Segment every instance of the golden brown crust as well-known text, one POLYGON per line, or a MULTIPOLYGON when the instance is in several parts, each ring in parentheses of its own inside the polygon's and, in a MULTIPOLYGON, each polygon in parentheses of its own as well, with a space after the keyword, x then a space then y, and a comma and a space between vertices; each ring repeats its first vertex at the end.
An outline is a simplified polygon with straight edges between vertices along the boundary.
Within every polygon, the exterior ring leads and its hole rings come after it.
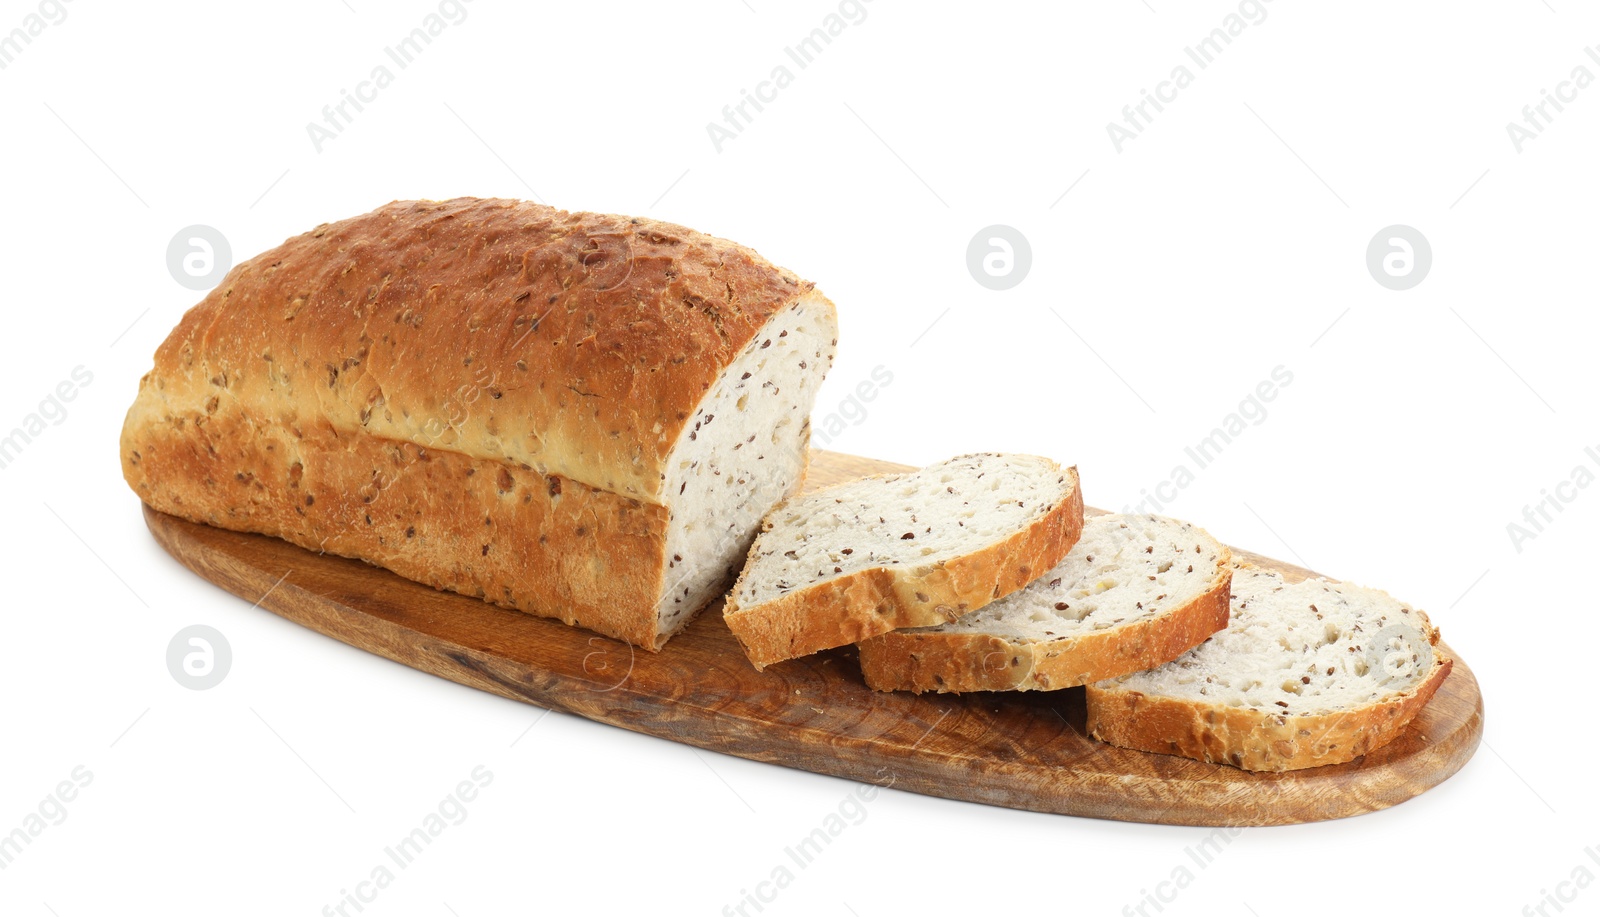
POLYGON ((502 606, 564 620, 643 647, 658 648, 653 598, 662 574, 666 509, 565 479, 453 453, 369 436, 341 437, 325 426, 263 427, 240 411, 219 411, 215 414, 129 428, 123 437, 130 477, 144 502, 169 514, 227 529, 268 534, 312 550, 362 559, 424 584, 477 597, 502 606))
POLYGON ((1088 734, 1110 744, 1152 753, 1177 755, 1254 771, 1280 772, 1348 762, 1386 744, 1397 736, 1433 696, 1450 671, 1454 661, 1436 648, 1433 670, 1414 689, 1337 714, 1283 716, 1218 703, 1149 696, 1136 690, 1091 685, 1086 688, 1088 734))
POLYGON ((560 210, 518 201, 460 199, 442 202, 395 202, 363 216, 319 227, 241 264, 184 317, 159 349, 123 427, 121 447, 124 477, 142 500, 160 511, 228 528, 272 534, 303 546, 365 559, 416 580, 582 626, 649 648, 659 648, 656 601, 665 587, 666 463, 704 395, 768 320, 812 289, 743 247, 668 223, 560 210))
POLYGON ((529 202, 464 198, 445 202, 394 202, 365 215, 319 227, 235 267, 217 288, 187 314, 157 351, 154 372, 142 385, 140 397, 196 410, 212 397, 240 400, 265 421, 325 422, 344 434, 363 433, 535 469, 660 504, 665 459, 715 378, 766 321, 812 287, 739 245, 671 224, 619 216, 567 212, 529 202))
POLYGON ((1076 467, 1068 469, 1070 487, 1067 496, 1040 518, 1004 540, 923 571, 898 567, 874 567, 798 589, 749 609, 740 609, 736 602, 744 577, 736 584, 724 609, 724 619, 756 668, 858 641, 899 628, 943 624, 1018 590, 1061 561, 1079 539, 1083 524, 1083 504, 1076 467))
POLYGON ((1020 643, 992 635, 969 633, 916 633, 895 630, 860 642, 860 665, 867 684, 875 690, 949 693, 1013 690, 1056 690, 1123 676, 1174 660, 1228 625, 1232 568, 1225 547, 1217 576, 1205 593, 1156 617, 1068 639, 1020 643))

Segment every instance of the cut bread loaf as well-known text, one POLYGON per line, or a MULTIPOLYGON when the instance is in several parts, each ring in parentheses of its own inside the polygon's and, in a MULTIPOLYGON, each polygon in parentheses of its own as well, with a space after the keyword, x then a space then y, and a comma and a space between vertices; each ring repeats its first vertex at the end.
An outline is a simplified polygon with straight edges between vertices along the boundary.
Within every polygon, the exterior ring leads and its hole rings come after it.
POLYGON ((1085 520, 1081 538, 1064 560, 1025 588, 947 624, 889 632, 860 642, 860 663, 867 684, 874 689, 947 692, 1060 689, 1124 675, 1171 661, 1227 625, 1231 573, 1230 550, 1202 530, 1184 522, 1147 515, 1103 515, 1085 520))
POLYGON ((808 456, 809 411, 834 355, 838 330, 834 308, 813 286, 733 243, 663 222, 559 210, 518 201, 462 199, 443 202, 396 202, 362 216, 318 228, 235 267, 162 343, 122 429, 124 477, 143 501, 163 512, 225 528, 273 535, 314 550, 361 558, 423 583, 572 623, 654 650, 723 591, 769 509, 798 488, 808 456))
POLYGON ((768 517, 724 609, 724 619, 756 667, 859 641, 896 628, 945 623, 1019 589, 1059 562, 1077 540, 1084 520, 1076 470, 1035 456, 979 454, 963 456, 914 472, 866 478, 789 499, 768 517))
POLYGON ((1290 584, 1277 572, 1241 565, 1233 573, 1231 621, 1226 629, 1192 651, 1163 666, 1087 687, 1088 732, 1113 745, 1261 771, 1285 771, 1350 761, 1391 741, 1429 700, 1450 671, 1452 660, 1434 648, 1439 635, 1425 614, 1380 591, 1318 578, 1290 584))

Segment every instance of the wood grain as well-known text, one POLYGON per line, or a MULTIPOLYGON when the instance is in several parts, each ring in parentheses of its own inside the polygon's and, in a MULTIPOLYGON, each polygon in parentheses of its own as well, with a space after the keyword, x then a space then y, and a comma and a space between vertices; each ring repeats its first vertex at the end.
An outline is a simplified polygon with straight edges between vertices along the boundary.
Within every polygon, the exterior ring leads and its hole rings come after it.
MULTIPOLYGON (((920 793, 1033 811, 1133 821, 1206 826, 1282 825, 1337 818, 1379 810, 1412 798, 1455 774, 1475 752, 1482 734, 1483 704, 1475 677, 1460 655, 1441 690, 1398 740, 1352 763, 1281 774, 1256 774, 1201 762, 1110 747, 1085 737, 1082 688, 1051 692, 950 695, 885 694, 866 689, 850 647, 754 671, 713 607, 655 654, 554 621, 525 615, 419 585, 359 561, 312 553, 279 540, 190 523, 144 507, 147 524, 159 543, 185 566, 230 592, 320 633, 414 668, 498 695, 710 750, 920 793)), ((903 466, 818 451, 806 486, 820 487, 865 474, 904 470, 903 466)), ((1309 571, 1238 550, 1236 555, 1300 579, 1309 571)))

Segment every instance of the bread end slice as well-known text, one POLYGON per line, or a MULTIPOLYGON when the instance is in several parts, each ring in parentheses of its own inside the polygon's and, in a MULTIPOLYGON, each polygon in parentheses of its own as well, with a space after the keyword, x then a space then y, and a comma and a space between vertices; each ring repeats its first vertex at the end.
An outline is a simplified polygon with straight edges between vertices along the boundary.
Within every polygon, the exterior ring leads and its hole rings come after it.
POLYGON ((1110 744, 1146 752, 1182 756, 1253 771, 1281 772, 1349 762, 1393 741, 1430 700, 1453 668, 1453 659, 1438 649, 1439 634, 1424 614, 1379 591, 1318 578, 1291 585, 1274 572, 1246 565, 1237 565, 1230 627, 1170 664, 1086 687, 1088 734, 1110 744), (1392 661, 1402 680, 1398 684, 1383 674, 1392 661), (1302 684, 1311 686, 1305 698, 1299 697, 1302 684))
POLYGON ((1161 754, 1176 755, 1253 771, 1281 772, 1349 762, 1391 742, 1430 700, 1451 671, 1453 659, 1440 652, 1430 675, 1412 691, 1384 701, 1333 714, 1279 716, 1218 704, 1199 706, 1185 700, 1148 695, 1132 690, 1090 688, 1086 694, 1090 734, 1096 739, 1120 747, 1161 754))

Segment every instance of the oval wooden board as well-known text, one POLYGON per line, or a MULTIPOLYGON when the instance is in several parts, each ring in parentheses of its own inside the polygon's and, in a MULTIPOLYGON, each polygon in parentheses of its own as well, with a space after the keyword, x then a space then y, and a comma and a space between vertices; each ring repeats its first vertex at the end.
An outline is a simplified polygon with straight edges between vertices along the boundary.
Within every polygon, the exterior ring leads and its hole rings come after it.
MULTIPOLYGON (((748 663, 713 606, 657 653, 646 652, 589 632, 420 585, 359 561, 307 551, 279 540, 191 523, 144 507, 146 522, 159 543, 185 566, 237 596, 330 637, 429 673, 499 695, 659 737, 738 756, 943 797, 1042 812, 1180 825, 1248 826, 1302 823, 1372 812, 1412 798, 1456 773, 1475 752, 1482 734, 1483 706, 1475 676, 1457 654, 1455 668, 1429 705, 1397 740, 1356 762, 1283 774, 1264 774, 1105 746, 1084 735, 1083 689, 1049 692, 919 696, 866 689, 850 647, 757 670, 748 663)), ((819 487, 867 474, 905 470, 904 466, 818 451, 806 486, 819 487)), ((1309 572, 1238 550, 1236 555, 1302 579, 1309 572)))

